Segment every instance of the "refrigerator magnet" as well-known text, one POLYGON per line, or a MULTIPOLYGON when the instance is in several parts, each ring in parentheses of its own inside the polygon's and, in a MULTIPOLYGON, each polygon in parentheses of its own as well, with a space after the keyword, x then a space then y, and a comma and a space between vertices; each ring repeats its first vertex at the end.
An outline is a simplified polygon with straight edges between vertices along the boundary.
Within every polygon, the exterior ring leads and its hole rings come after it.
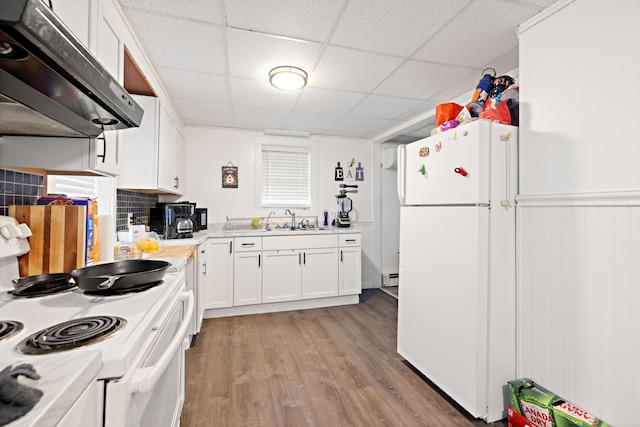
POLYGON ((421 165, 418 171, 421 174, 425 177, 427 177, 427 174, 426 169, 424 164, 422 165, 421 165))
POLYGON ((421 147, 419 151, 419 157, 428 157, 429 155, 429 151, 430 151, 429 147, 421 147))
POLYGON ((442 143, 440 142, 435 145, 435 150, 436 152, 440 152, 442 147, 442 143))

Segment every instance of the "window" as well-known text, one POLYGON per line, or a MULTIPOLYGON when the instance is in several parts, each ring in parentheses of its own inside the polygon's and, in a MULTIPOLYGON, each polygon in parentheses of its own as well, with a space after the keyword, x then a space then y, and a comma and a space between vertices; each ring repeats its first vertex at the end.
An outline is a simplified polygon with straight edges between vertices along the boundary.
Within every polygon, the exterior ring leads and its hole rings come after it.
POLYGON ((263 145, 261 152, 261 203, 263 208, 281 207, 311 209, 311 151, 309 147, 277 146, 263 145))
POLYGON ((98 200, 98 206, 99 214, 116 215, 116 179, 112 177, 79 176, 73 175, 49 175, 47 178, 47 194, 64 194, 68 197, 74 198, 87 197, 98 200))
POLYGON ((50 194, 63 194, 69 197, 86 197, 95 198, 97 197, 96 178, 89 176, 61 175, 49 175, 47 183, 47 192, 50 194))

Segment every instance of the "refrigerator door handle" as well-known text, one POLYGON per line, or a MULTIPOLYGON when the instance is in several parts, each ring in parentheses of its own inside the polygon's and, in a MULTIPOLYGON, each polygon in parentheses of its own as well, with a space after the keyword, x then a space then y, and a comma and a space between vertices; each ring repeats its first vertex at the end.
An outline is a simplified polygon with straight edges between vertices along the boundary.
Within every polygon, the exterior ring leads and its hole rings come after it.
POLYGON ((512 207, 511 196, 511 145, 512 133, 510 132, 504 135, 500 135, 500 141, 505 142, 505 157, 506 155, 505 163, 505 195, 504 199, 500 201, 500 205, 504 207, 512 207))
POLYGON ((397 181, 397 189, 400 205, 404 205, 406 200, 406 176, 405 172, 406 166, 406 145, 399 145, 397 153, 398 158, 397 181))

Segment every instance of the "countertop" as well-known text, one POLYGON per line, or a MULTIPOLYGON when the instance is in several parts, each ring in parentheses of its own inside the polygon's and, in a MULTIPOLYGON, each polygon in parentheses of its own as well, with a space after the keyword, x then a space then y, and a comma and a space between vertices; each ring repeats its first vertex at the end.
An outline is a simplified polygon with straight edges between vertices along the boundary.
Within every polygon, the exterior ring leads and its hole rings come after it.
MULTIPOLYGON (((89 384, 95 380, 102 364, 99 350, 88 350, 77 352, 72 352, 64 354, 52 355, 42 358, 26 358, 22 360, 12 360, 12 367, 24 363, 29 363, 33 365, 37 373, 42 377, 38 380, 20 378, 21 383, 41 390, 43 395, 39 402, 24 416, 8 424, 7 427, 28 426, 53 426, 57 424, 89 384)), ((7 365, 3 362, 2 367, 7 365)))
POLYGON ((334 234, 342 234, 361 233, 360 229, 352 227, 346 228, 335 227, 321 228, 316 229, 314 228, 304 230, 300 229, 293 230, 285 229, 274 229, 267 231, 263 229, 259 230, 225 230, 221 227, 211 226, 208 229, 194 233, 192 238, 161 240, 163 247, 168 246, 191 245, 197 245, 203 242, 210 237, 227 238, 256 236, 265 237, 277 235, 279 236, 286 235, 296 236, 297 235, 334 234))
POLYGON ((198 245, 205 242, 208 237, 219 238, 252 237, 257 236, 261 237, 276 236, 293 236, 327 234, 340 234, 361 233, 361 230, 352 227, 346 228, 331 227, 327 228, 311 229, 302 230, 276 229, 267 231, 263 230, 225 230, 218 226, 209 226, 209 229, 193 233, 193 237, 189 238, 173 239, 160 239, 161 247, 160 252, 152 253, 145 253, 143 259, 158 259, 170 262, 172 265, 169 270, 171 272, 179 271, 184 267, 189 257, 193 256, 195 250, 198 245))

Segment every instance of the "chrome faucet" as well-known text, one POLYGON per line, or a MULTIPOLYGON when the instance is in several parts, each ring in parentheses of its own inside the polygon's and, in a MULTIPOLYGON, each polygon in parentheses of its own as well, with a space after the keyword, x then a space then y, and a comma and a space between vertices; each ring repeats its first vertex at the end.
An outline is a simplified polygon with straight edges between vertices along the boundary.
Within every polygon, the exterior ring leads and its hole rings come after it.
POLYGON ((291 225, 290 227, 292 230, 296 228, 295 217, 295 213, 290 211, 290 209, 286 209, 285 214, 286 216, 287 214, 291 215, 291 225))
POLYGON ((275 215, 275 212, 273 211, 271 211, 268 216, 265 225, 265 230, 269 231, 270 229, 269 224, 269 220, 271 215, 275 215))

